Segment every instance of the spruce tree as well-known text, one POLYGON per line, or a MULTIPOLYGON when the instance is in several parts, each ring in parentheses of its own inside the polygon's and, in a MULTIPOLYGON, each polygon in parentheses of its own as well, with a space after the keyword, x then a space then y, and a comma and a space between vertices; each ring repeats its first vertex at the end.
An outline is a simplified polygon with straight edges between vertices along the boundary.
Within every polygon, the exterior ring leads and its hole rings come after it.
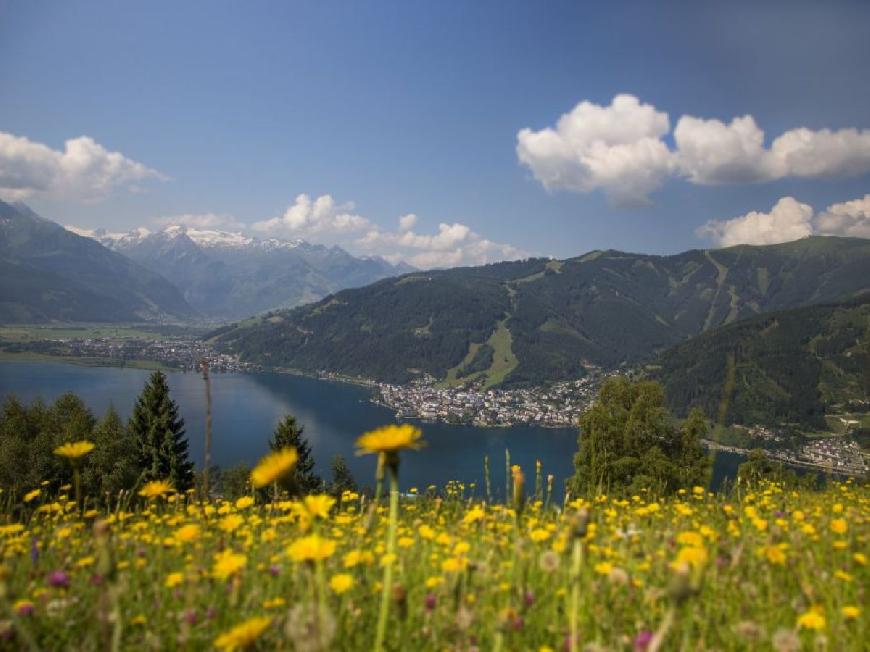
POLYGON ((291 495, 304 495, 321 491, 323 485, 322 481, 314 472, 315 461, 309 443, 303 435, 304 427, 297 422, 294 416, 288 414, 278 424, 269 443, 270 450, 277 450, 288 447, 296 448, 298 459, 292 473, 288 474, 279 483, 280 488, 286 491, 291 495))
POLYGON ((334 496, 340 498, 344 491, 358 492, 358 486, 348 466, 344 457, 337 453, 332 459, 331 464, 331 469, 332 477, 330 485, 330 493, 334 496))
POLYGON ((189 461, 188 446, 183 420, 179 415, 177 405, 170 397, 166 376, 160 371, 154 371, 138 399, 129 423, 130 433, 136 442, 137 456, 137 465, 144 481, 168 479, 176 490, 185 491, 193 486, 193 464, 189 461))
POLYGON ((92 437, 95 447, 93 453, 88 456, 83 473, 83 482, 88 493, 102 500, 108 496, 110 500, 116 498, 121 489, 132 489, 138 479, 136 442, 114 408, 111 404, 104 416, 95 426, 92 437))

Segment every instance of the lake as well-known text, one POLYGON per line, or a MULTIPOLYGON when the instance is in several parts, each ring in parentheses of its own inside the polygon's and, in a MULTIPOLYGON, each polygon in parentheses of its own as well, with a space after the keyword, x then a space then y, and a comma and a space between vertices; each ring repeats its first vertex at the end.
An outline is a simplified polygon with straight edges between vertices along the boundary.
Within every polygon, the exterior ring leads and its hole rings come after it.
MULTIPOLYGON (((344 455, 359 485, 373 485, 374 456, 355 457, 353 443, 360 433, 395 421, 392 411, 369 402, 370 390, 354 385, 283 374, 259 373, 255 374, 212 374, 213 424, 213 462, 225 468, 243 461, 253 465, 267 450, 269 437, 278 421, 289 412, 303 425, 321 475, 329 477, 329 461, 335 453, 344 455)), ((421 451, 402 454, 400 473, 402 488, 440 486, 451 480, 477 483, 482 494, 484 457, 489 455, 493 492, 503 496, 505 448, 510 450, 511 462, 522 465, 529 485, 533 487, 535 459, 541 460, 545 474, 553 473, 559 496, 565 479, 572 474, 572 458, 577 446, 577 430, 518 426, 507 428, 485 428, 424 422, 421 426, 428 446, 421 451)), ((98 417, 112 404, 125 419, 151 372, 132 368, 90 367, 64 363, 30 362, 0 362, 0 399, 13 394, 27 403, 40 397, 47 402, 68 391, 78 394, 98 417)), ((168 383, 186 424, 192 458, 201 467, 205 418, 205 398, 202 377, 196 373, 168 372, 168 383)), ((718 453, 714 463, 713 487, 735 474, 742 457, 731 453, 718 453)))

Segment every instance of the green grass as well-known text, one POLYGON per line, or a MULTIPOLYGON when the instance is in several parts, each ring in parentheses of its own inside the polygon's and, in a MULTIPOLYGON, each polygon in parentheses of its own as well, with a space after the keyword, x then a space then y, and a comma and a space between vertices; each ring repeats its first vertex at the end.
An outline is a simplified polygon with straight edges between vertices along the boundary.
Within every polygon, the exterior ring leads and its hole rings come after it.
POLYGON ((470 342, 469 349, 466 355, 460 363, 449 369, 444 380, 440 381, 436 386, 442 389, 461 385, 480 376, 483 372, 479 372, 463 378, 457 378, 458 372, 472 361, 481 345, 480 343, 470 342))
POLYGON ((133 359, 129 360, 123 360, 99 357, 57 356, 33 352, 12 352, 0 351, 0 363, 5 362, 58 362, 90 367, 123 367, 154 370, 160 369, 165 370, 171 368, 158 361, 133 359))
POLYGON ((10 325, 0 326, 0 339, 12 342, 27 342, 43 340, 62 339, 138 339, 160 340, 167 339, 168 336, 141 326, 131 325, 119 325, 69 324, 67 325, 10 325))
POLYGON ((493 348, 493 362, 491 366, 486 372, 487 380, 484 386, 485 389, 495 386, 503 382, 508 375, 518 366, 518 360, 512 350, 512 336, 504 320, 498 322, 497 328, 487 341, 493 348))

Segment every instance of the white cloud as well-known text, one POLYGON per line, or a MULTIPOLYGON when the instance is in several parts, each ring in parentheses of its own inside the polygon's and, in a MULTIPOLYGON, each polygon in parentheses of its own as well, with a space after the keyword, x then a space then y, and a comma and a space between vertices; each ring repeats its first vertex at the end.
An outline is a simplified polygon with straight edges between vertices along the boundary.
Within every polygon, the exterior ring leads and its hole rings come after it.
POLYGON ((733 119, 728 125, 718 120, 706 120, 690 116, 681 117, 674 131, 674 139, 677 146, 679 170, 692 182, 699 184, 744 183, 772 178, 769 169, 769 158, 764 148, 764 133, 757 126, 753 117, 749 115, 733 119))
POLYGON ((734 118, 729 123, 686 115, 679 119, 673 132, 675 148, 671 150, 663 139, 670 131, 668 115, 630 95, 615 96, 609 107, 584 101, 559 119, 555 127, 534 131, 527 128, 519 131, 517 137, 517 157, 546 188, 586 192, 601 189, 613 199, 621 203, 643 201, 669 177, 681 176, 696 184, 755 183, 790 177, 820 177, 853 176, 870 172, 870 130, 844 129, 836 131, 799 128, 786 131, 765 147, 765 135, 751 115, 734 118))
POLYGON ((790 197, 782 197, 768 213, 754 211, 729 219, 711 220, 696 230, 698 237, 709 239, 718 246, 731 246, 739 244, 774 244, 798 239, 815 234, 866 238, 870 238, 870 193, 861 198, 831 205, 814 216, 813 208, 790 197))
POLYGON ((410 231, 416 224, 418 219, 417 215, 413 214, 407 214, 400 217, 399 220, 399 231, 401 232, 410 231))
POLYGON ((153 223, 163 226, 179 225, 196 229, 206 229, 215 230, 232 229, 234 230, 243 229, 247 226, 232 216, 227 214, 204 213, 202 214, 184 214, 172 216, 168 216, 155 219, 153 223))
POLYGON ((352 212, 354 207, 352 203, 337 204, 330 195, 321 195, 312 201, 309 195, 303 193, 297 196, 293 204, 280 216, 254 223, 252 229, 262 233, 271 235, 307 238, 319 235, 340 235, 364 230, 372 226, 371 222, 365 218, 352 212))
POLYGON ((467 265, 476 265, 525 257, 527 253, 510 245, 493 242, 479 235, 466 225, 459 223, 440 223, 436 234, 420 234, 408 229, 395 232, 385 231, 375 227, 353 243, 355 248, 380 255, 392 261, 402 260, 421 269, 467 265))
POLYGON ((708 238, 719 246, 731 246, 739 244, 752 244, 757 245, 774 244, 799 239, 813 234, 812 224, 813 210, 811 206, 799 202, 791 197, 783 197, 773 207, 769 213, 753 211, 741 216, 730 219, 709 221, 696 232, 699 237, 708 238))
POLYGON ((89 137, 83 136, 65 141, 65 149, 60 151, 12 134, 0 132, 0 197, 10 200, 20 200, 35 196, 59 199, 98 200, 117 188, 135 191, 141 182, 156 179, 166 179, 164 175, 124 156, 120 153, 109 151, 89 137))
POLYGON ((764 145, 765 134, 756 124, 751 115, 733 119, 729 125, 717 120, 707 120, 686 116, 680 119, 674 132, 679 169, 693 183, 714 184, 760 182, 789 177, 825 177, 858 175, 870 171, 870 130, 859 131, 855 129, 813 131, 805 128, 789 130, 775 139, 768 150, 764 145))
POLYGON ((352 202, 337 203, 331 195, 322 195, 313 200, 308 194, 300 194, 282 215, 254 223, 251 230, 264 235, 310 239, 314 241, 343 246, 352 252, 380 256, 392 262, 404 261, 421 268, 446 267, 461 265, 473 265, 525 257, 526 253, 510 245, 493 242, 476 233, 467 225, 456 222, 439 224, 437 232, 432 234, 420 233, 414 230, 419 221, 417 215, 412 213, 399 217, 397 231, 385 229, 369 219, 356 213, 352 202))
POLYGON ((534 131, 527 128, 520 130, 517 136, 517 154, 521 162, 529 167, 536 179, 550 190, 562 189, 583 192, 602 189, 615 200, 625 202, 643 201, 647 194, 659 186, 673 168, 673 156, 661 139, 670 129, 668 115, 630 95, 616 95, 609 106, 600 106, 587 101, 580 102, 571 112, 561 116, 555 127, 534 131))
POLYGON ((824 211, 817 216, 815 222, 816 232, 820 234, 870 238, 870 194, 866 194, 863 198, 831 205, 824 211))

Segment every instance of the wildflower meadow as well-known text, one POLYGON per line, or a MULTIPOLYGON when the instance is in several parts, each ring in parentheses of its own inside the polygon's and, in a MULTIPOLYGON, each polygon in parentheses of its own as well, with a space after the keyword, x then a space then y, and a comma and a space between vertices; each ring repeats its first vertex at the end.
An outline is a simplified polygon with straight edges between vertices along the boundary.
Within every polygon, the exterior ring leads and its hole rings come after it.
MULTIPOLYGON (((378 489, 373 497, 352 492, 290 499, 279 491, 277 481, 293 467, 297 456, 291 448, 270 454, 251 474, 251 494, 236 500, 200 499, 193 490, 177 494, 169 482, 155 481, 118 496, 82 496, 70 485, 51 490, 47 484, 17 498, 6 497, 0 536, 0 645, 6 649, 181 650, 554 650, 867 650, 868 525, 870 497, 866 484, 828 482, 823 490, 793 490, 773 483, 713 494, 699 486, 665 498, 650 494, 569 496, 556 504, 540 469, 506 469, 509 500, 493 503, 480 488, 457 484, 399 492, 402 455, 425 455, 420 430, 405 424, 367 433, 358 440, 359 454, 370 454, 378 489)), ((84 442, 55 451, 74 465, 93 448, 84 442)))

